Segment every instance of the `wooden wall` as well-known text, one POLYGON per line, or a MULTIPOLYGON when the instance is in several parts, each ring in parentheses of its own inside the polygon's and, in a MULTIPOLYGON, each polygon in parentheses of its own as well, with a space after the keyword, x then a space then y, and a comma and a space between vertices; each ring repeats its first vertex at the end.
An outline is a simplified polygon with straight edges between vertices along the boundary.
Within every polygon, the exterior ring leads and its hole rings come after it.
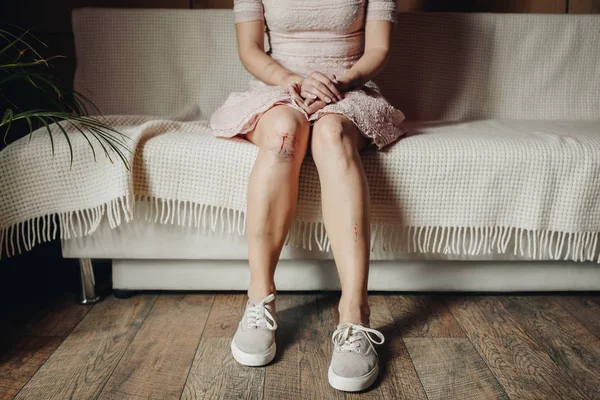
MULTIPOLYGON (((52 55, 57 53, 66 56, 65 60, 56 61, 54 65, 54 73, 67 83, 71 81, 75 66, 70 14, 72 8, 91 6, 95 7, 168 8, 231 8, 234 0, 51 0, 21 0, 5 2, 0 7, 0 21, 7 21, 33 30, 49 47, 46 53, 52 55)), ((516 13, 600 13, 600 0, 397 0, 399 11, 434 12, 493 12, 516 13)))
MULTIPOLYGON (((93 6, 98 7, 132 7, 161 8, 231 8, 234 0, 55 0, 51 1, 39 0, 10 1, 11 5, 1 6, 9 9, 5 14, 8 18, 0 15, 0 20, 10 20, 21 25, 32 26, 43 32, 70 32, 70 10, 75 7, 93 6)), ((399 11, 410 11, 483 12, 532 13, 600 13, 600 0, 397 0, 399 11)))

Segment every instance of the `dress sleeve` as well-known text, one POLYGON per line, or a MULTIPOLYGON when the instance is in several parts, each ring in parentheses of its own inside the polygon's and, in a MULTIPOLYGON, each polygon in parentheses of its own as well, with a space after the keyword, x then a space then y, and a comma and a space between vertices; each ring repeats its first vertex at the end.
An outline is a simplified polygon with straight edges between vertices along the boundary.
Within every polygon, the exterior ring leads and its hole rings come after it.
POLYGON ((261 0, 234 0, 234 7, 233 7, 235 23, 245 22, 249 21, 258 20, 264 20, 264 12, 263 5, 261 0))
POLYGON ((397 22, 396 15, 397 11, 396 4, 396 0, 367 0, 366 20, 386 20, 395 23, 397 22))

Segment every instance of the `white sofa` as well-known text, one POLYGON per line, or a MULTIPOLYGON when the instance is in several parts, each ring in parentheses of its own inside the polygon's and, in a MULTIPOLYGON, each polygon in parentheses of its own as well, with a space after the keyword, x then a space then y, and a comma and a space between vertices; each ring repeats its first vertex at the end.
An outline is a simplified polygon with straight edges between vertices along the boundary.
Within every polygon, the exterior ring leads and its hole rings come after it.
MULTIPOLYGON (((515 134, 534 135, 542 129, 562 129, 568 137, 569 126, 590 135, 600 135, 600 48, 598 44, 600 17, 596 15, 401 13, 395 35, 393 54, 385 72, 376 79, 387 98, 407 115, 407 125, 416 131, 450 135, 474 129, 496 139, 515 134)), ((85 88, 105 114, 168 114, 192 102, 200 105, 201 118, 207 118, 231 90, 244 90, 248 76, 237 59, 232 10, 143 10, 79 9, 74 11, 74 28, 77 56, 76 87, 85 88), (225 62, 236 67, 225 77, 219 67, 225 62), (131 95, 113 96, 116 87, 131 95), (207 84, 214 96, 202 96, 207 84), (131 64, 118 66, 130 55, 131 64), (146 45, 160 40, 162 44, 146 45)), ((249 280, 246 243, 244 235, 135 220, 113 229, 104 221, 92 235, 62 241, 63 257, 81 259, 84 266, 91 259, 112 259, 113 288, 120 297, 145 289, 200 290, 246 290, 249 280)), ((508 251, 475 255, 381 250, 378 246, 372 250, 369 290, 434 291, 509 291, 600 290, 600 266, 597 262, 555 260, 545 250, 535 259, 508 251)), ((339 283, 331 253, 285 245, 276 274, 278 290, 339 289, 339 283)), ((595 158, 593 168, 600 165, 595 158)))

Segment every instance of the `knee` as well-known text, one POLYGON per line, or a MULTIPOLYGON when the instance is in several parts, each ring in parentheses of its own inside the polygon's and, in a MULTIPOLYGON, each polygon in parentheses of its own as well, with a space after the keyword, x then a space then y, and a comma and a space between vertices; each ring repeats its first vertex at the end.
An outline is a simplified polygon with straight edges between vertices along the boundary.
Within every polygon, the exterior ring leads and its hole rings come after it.
POLYGON ((330 160, 337 159, 348 163, 354 156, 356 149, 352 139, 352 131, 353 127, 351 122, 349 123, 342 117, 335 115, 327 115, 320 118, 314 126, 313 131, 311 147, 311 152, 316 163, 322 160, 330 160))
POLYGON ((264 146, 269 153, 275 156, 278 161, 285 161, 289 162, 296 161, 301 161, 306 153, 308 141, 309 129, 309 122, 302 116, 298 116, 288 112, 280 112, 272 118, 270 128, 264 146))

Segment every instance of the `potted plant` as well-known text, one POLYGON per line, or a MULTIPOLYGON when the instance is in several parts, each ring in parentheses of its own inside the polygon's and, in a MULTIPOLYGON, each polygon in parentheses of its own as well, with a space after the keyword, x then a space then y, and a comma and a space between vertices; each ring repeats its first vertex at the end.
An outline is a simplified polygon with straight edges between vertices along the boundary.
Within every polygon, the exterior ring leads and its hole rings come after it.
POLYGON ((27 134, 47 132, 53 156, 54 156, 54 140, 51 127, 55 126, 64 137, 69 147, 72 166, 74 154, 70 136, 74 134, 81 134, 89 144, 96 161, 96 151, 92 142, 98 142, 105 155, 112 163, 118 156, 129 170, 130 166, 124 152, 133 152, 127 145, 129 138, 103 122, 100 110, 85 96, 80 92, 67 88, 46 71, 50 65, 51 60, 64 57, 59 55, 44 58, 36 49, 34 44, 49 47, 28 31, 12 25, 7 29, 0 28, 0 128, 4 129, 3 136, 4 143, 8 144, 9 132, 18 130, 15 140, 27 134), (20 105, 14 94, 27 89, 32 90, 42 101, 43 106, 20 105))

